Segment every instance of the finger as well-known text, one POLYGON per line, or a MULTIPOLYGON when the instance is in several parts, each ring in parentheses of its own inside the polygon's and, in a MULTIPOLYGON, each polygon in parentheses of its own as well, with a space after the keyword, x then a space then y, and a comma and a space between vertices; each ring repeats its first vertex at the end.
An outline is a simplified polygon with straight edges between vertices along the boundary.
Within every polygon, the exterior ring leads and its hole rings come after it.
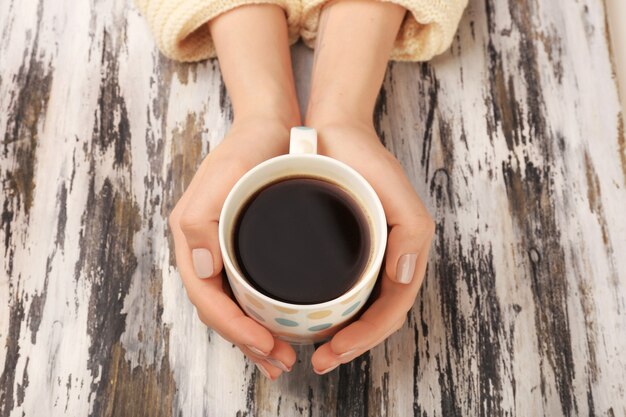
POLYGON ((425 276, 430 250, 430 244, 423 249, 418 257, 416 264, 415 272, 413 278, 411 282, 417 289, 421 288, 425 276))
POLYGON ((372 184, 377 191, 383 205, 388 223, 391 227, 388 239, 385 261, 385 269, 388 276, 393 280, 407 285, 415 275, 417 259, 421 250, 429 247, 435 232, 435 225, 425 206, 413 188, 397 159, 390 156, 382 159, 378 163, 385 165, 384 169, 391 174, 391 179, 383 176, 377 176, 373 178, 374 184, 372 184))
POLYGON ((388 275, 397 282, 408 283, 414 275, 417 257, 420 250, 429 245, 434 233, 434 224, 426 208, 413 188, 405 174, 400 163, 386 151, 382 151, 374 158, 360 158, 353 157, 349 160, 357 170, 361 172, 376 191, 382 203, 388 223, 391 227, 388 242, 385 267, 388 275))
POLYGON ((215 300, 217 307, 211 306, 201 300, 198 301, 196 308, 199 319, 206 325, 212 329, 225 339, 235 344, 245 346, 259 357, 267 357, 274 348, 274 338, 268 330, 243 313, 234 302, 223 293, 220 294, 226 297, 226 300, 221 299, 218 292, 211 298, 215 300))
POLYGON ((253 362, 254 362, 258 370, 262 374, 267 378, 272 381, 276 380, 284 371, 270 363, 264 358, 257 355, 244 346, 240 345, 237 345, 244 354, 253 362))
POLYGON ((194 304, 201 320, 208 326, 215 330, 226 339, 236 344, 244 344, 256 350, 261 354, 267 355, 274 349, 274 338, 268 330, 249 317, 245 315, 239 307, 223 290, 223 277, 212 280, 200 280, 196 278, 191 261, 187 244, 180 228, 174 227, 172 231, 174 236, 176 260, 180 275, 190 300, 194 304))
POLYGON ((381 343, 391 335, 401 328, 404 322, 404 317, 395 323, 386 333, 369 345, 362 348, 352 350, 339 355, 338 355, 332 350, 330 342, 328 342, 318 348, 314 353, 311 360, 315 372, 321 375, 330 372, 338 365, 344 363, 348 363, 364 353, 370 350, 381 343))
POLYGON ((284 341, 279 339, 275 339, 274 343, 274 347, 266 359, 266 361, 275 366, 286 372, 290 372, 296 360, 296 354, 292 346, 288 343, 284 341))
POLYGON ((218 275, 222 268, 222 261, 219 243, 219 227, 217 219, 202 216, 199 214, 191 214, 187 213, 188 208, 183 214, 181 221, 181 226, 191 252, 190 253, 196 277, 203 279, 212 277, 218 275))
POLYGON ((388 239, 385 262, 385 269, 388 276, 393 280, 402 284, 407 284, 411 282, 415 275, 417 263, 418 255, 421 251, 429 249, 434 233, 434 224, 429 216, 416 216, 411 224, 397 224, 391 228, 388 239))
POLYGON ((247 347, 243 346, 242 351, 245 347, 245 353, 251 352, 255 358, 262 359, 285 372, 290 372, 296 360, 296 355, 291 345, 279 339, 275 339, 274 348, 266 357, 254 352, 247 347))
MULTIPOLYGON (((182 215, 189 203, 190 199, 194 194, 196 189, 198 188, 204 174, 207 169, 211 155, 208 155, 202 162, 198 168, 191 181, 188 185, 185 191, 176 204, 169 217, 169 226, 172 233, 174 236, 176 231, 181 232, 180 223, 182 215)), ((175 238, 175 243, 177 244, 175 238)))
POLYGON ((240 163, 215 162, 204 171, 198 185, 190 196, 180 218, 180 227, 184 235, 190 250, 195 274, 200 278, 205 278, 216 276, 222 268, 222 262, 218 234, 218 220, 224 202, 229 192, 237 180, 247 171, 240 163))
POLYGON ((399 161, 383 148, 378 154, 370 157, 363 157, 359 160, 356 156, 350 158, 349 164, 354 166, 366 179, 376 191, 383 205, 388 223, 392 226, 403 224, 407 225, 416 223, 416 219, 423 217, 429 217, 428 211, 415 191, 399 161))
POLYGON ((259 372, 271 381, 275 381, 281 374, 282 376, 283 371, 276 367, 270 364, 266 361, 261 359, 255 359, 249 358, 254 363, 259 372))
POLYGON ((364 313, 361 317, 338 332, 330 341, 331 348, 338 356, 357 349, 363 349, 382 337, 395 323, 404 318, 412 306, 418 289, 415 285, 404 285, 393 282, 384 273, 383 281, 380 295, 364 313))
MULTIPOLYGON (((329 366, 333 364, 333 356, 343 358, 354 357, 379 343, 398 329, 397 325, 404 322, 407 313, 412 307, 416 296, 421 285, 422 279, 414 279, 409 285, 401 284, 391 280, 384 272, 380 295, 357 321, 350 324, 336 334, 326 345, 319 353, 315 352, 312 358, 315 370, 325 370, 324 366, 329 366)), ((420 252, 417 261, 416 274, 424 274, 428 257, 429 249, 420 252)))
MULTIPOLYGON (((394 323, 381 335, 376 339, 363 346, 346 351, 340 354, 336 353, 332 347, 332 340, 319 347, 312 356, 311 361, 315 372, 321 375, 331 371, 338 365, 343 363, 347 363, 378 345, 401 328, 405 320, 405 315, 394 323)), ((355 330, 362 328, 361 323, 356 322, 355 330)))

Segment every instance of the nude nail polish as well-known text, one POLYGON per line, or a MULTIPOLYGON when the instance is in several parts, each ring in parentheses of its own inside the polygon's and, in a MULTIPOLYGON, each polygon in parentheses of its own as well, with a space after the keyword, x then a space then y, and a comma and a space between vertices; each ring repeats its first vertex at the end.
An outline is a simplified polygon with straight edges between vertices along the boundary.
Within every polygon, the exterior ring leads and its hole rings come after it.
POLYGON ((410 283, 413 277, 415 270, 416 266, 417 254, 413 253, 409 253, 401 256, 398 261, 397 265, 396 274, 397 280, 399 283, 406 284, 410 283))
POLYGON ((196 275, 200 278, 207 278, 213 275, 213 260, 211 252, 205 248, 196 248, 192 250, 192 257, 194 268, 196 275))
POLYGON ((314 372, 318 374, 318 375, 322 375, 327 373, 333 370, 339 366, 340 365, 339 363, 325 369, 321 371, 318 371, 314 369, 314 372))
POLYGON ((267 378, 271 380, 273 380, 271 376, 267 370, 261 365, 260 364, 256 364, 257 369, 267 378))
POLYGON ((338 355, 338 358, 343 359, 344 359, 354 354, 357 350, 358 349, 353 349, 351 350, 350 350, 338 355))
POLYGON ((268 353, 266 353, 259 349, 254 346, 250 345, 245 345, 246 347, 254 353, 260 356, 264 356, 264 357, 268 355, 268 353))
POLYGON ((270 364, 286 372, 290 372, 292 370, 291 369, 287 367, 284 363, 277 359, 273 358, 266 358, 265 360, 270 364))

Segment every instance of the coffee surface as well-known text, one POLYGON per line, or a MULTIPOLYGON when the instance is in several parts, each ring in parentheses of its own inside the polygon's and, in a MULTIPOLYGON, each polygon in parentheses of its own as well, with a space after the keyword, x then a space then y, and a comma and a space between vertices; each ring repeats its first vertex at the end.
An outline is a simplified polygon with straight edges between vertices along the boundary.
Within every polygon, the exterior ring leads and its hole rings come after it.
POLYGON ((345 190, 334 184, 322 180, 310 178, 290 178, 270 184, 253 195, 244 206, 238 216, 234 232, 234 249, 239 268, 248 281, 261 292, 275 299, 296 304, 313 304, 328 301, 338 297, 347 291, 355 284, 368 262, 370 251, 370 234, 367 219, 361 207, 345 190))

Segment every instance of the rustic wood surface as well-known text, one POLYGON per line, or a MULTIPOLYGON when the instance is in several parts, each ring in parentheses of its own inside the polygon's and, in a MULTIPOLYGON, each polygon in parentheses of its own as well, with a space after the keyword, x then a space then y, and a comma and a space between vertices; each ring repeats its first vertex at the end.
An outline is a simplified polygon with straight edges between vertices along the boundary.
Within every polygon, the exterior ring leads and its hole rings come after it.
MULTIPOLYGON (((70 1, 0 0, 0 176, 2 187, 0 208, 0 416, 332 416, 626 416, 626 144, 606 36, 604 6, 601 0, 471 0, 451 50, 428 64, 391 63, 375 114, 377 128, 386 146, 399 158, 439 225, 424 286, 402 330, 370 352, 322 378, 312 373, 309 359, 314 347, 299 348, 295 370, 271 384, 234 348, 200 324, 177 276, 165 219, 205 154, 220 143, 233 117, 216 60, 194 65, 174 63, 158 54, 144 20, 126 0, 70 1)), ((305 99, 312 53, 299 45, 293 50, 301 100, 305 99)))

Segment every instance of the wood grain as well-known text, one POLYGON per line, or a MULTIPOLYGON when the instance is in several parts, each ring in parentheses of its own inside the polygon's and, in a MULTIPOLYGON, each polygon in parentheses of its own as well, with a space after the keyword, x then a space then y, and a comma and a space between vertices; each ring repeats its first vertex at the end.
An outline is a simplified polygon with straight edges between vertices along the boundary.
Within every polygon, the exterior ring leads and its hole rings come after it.
MULTIPOLYGON (((0 1, 0 179, 2 183, 0 237, 0 415, 146 416, 515 416, 626 416, 626 256, 626 142, 607 41, 604 6, 601 1, 472 0, 450 51, 427 64, 390 63, 374 118, 382 141, 397 156, 437 221, 437 233, 424 286, 402 330, 368 353, 322 378, 313 373, 309 361, 313 346, 299 348, 295 370, 271 384, 235 348, 199 323, 177 275, 165 219, 205 155, 218 144, 230 125, 233 113, 215 60, 193 65, 171 62, 160 56, 141 16, 126 0, 88 2, 0 1)), ((305 103, 312 53, 297 45, 293 54, 300 101, 305 103)))

